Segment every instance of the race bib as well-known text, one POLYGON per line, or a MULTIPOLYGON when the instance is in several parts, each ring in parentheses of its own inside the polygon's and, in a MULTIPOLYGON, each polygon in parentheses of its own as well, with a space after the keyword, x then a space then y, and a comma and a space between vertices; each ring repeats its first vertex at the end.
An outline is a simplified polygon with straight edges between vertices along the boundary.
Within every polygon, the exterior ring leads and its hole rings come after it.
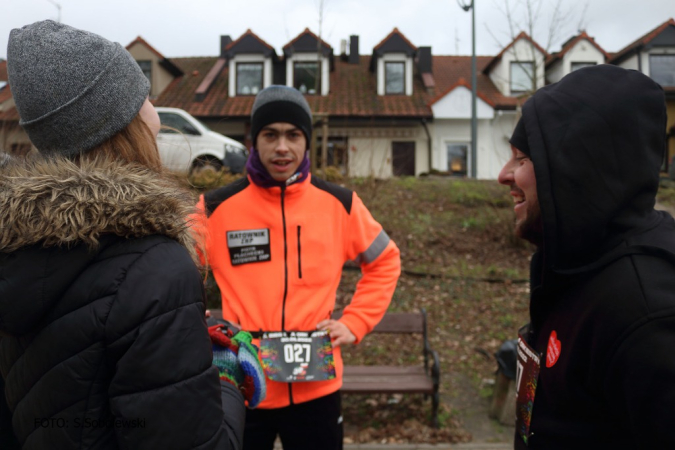
POLYGON ((315 331, 313 332, 275 332, 263 333, 260 343, 260 351, 263 369, 267 378, 274 381, 285 382, 308 382, 329 380, 336 378, 335 366, 331 341, 327 331, 315 331))
POLYGON ((269 229, 254 229, 250 230, 227 231, 227 243, 231 261, 233 266, 251 263, 271 261, 270 240, 270 236, 269 229))
POLYGON ((530 434, 530 430, 534 401, 540 368, 540 361, 541 355, 531 348, 520 331, 518 337, 516 377, 517 400, 516 401, 516 430, 518 434, 527 445, 530 434))

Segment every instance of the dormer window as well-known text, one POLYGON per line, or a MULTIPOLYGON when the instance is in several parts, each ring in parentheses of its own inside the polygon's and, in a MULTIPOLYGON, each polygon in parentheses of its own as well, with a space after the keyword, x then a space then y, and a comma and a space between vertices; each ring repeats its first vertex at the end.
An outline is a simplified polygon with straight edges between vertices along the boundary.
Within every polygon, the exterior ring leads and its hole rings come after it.
POLYGON ((316 35, 306 28, 303 32, 283 47, 284 55, 286 59, 286 84, 295 88, 304 94, 311 95, 328 95, 330 91, 330 73, 333 69, 333 49, 316 35))
POLYGON ((522 62, 511 61, 510 80, 510 90, 512 94, 528 92, 533 91, 534 63, 530 61, 522 62))
POLYGON ((242 96, 254 96, 263 89, 272 84, 273 62, 278 60, 273 48, 249 29, 236 40, 227 44, 221 51, 222 58, 227 59, 229 75, 228 84, 228 93, 229 97, 242 96))
POLYGON ((257 95, 258 92, 263 89, 264 83, 263 73, 264 73, 263 63, 236 63, 236 91, 237 95, 257 95))
POLYGON ((405 94, 405 62, 385 62, 385 94, 405 94))
POLYGON ((377 95, 407 95, 409 96, 413 94, 413 60, 417 54, 417 49, 396 27, 395 29, 373 49, 373 53, 370 64, 370 70, 376 74, 377 80, 377 95))
POLYGON ((304 94, 314 95, 321 92, 321 76, 319 62, 294 62, 293 67, 293 87, 294 87, 304 94))

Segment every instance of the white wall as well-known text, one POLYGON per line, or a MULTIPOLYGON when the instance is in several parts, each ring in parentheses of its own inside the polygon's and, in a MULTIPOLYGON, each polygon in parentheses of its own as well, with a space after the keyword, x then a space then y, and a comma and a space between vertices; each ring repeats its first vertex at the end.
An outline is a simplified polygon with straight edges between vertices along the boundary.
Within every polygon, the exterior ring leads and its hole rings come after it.
MULTIPOLYGON (((434 119, 463 118, 471 118, 471 108, 472 94, 471 90, 464 86, 458 86, 442 98, 431 105, 434 119)), ((493 108, 479 97, 477 97, 477 117, 480 119, 490 119, 494 117, 494 112, 493 108)))
MULTIPOLYGON (((496 179, 501 169, 510 156, 510 146, 508 142, 517 121, 515 111, 496 111, 492 119, 484 119, 478 120, 477 138, 478 142, 477 157, 478 162, 477 179, 496 179)), ((433 168, 442 171, 447 171, 448 165, 446 147, 448 143, 462 143, 467 144, 469 148, 467 173, 471 174, 471 119, 435 119, 431 130, 433 138, 433 168)))
POLYGON ((604 55, 593 45, 586 39, 581 39, 564 55, 562 59, 557 61, 549 70, 547 74, 548 81, 552 83, 560 81, 563 77, 571 72, 572 63, 583 62, 591 62, 597 65, 605 63, 604 55))
MULTIPOLYGON (((286 59, 286 74, 287 86, 292 87, 294 78, 294 62, 303 61, 317 62, 317 53, 297 53, 286 59)), ((329 59, 323 55, 321 58, 321 95, 324 96, 328 95, 330 91, 329 75, 330 69, 329 59)))
POLYGON ((393 176, 392 142, 415 142, 415 175, 427 172, 429 168, 428 159, 428 140, 424 128, 420 125, 416 127, 385 127, 377 128, 373 127, 355 128, 331 128, 329 136, 348 136, 348 150, 349 176, 362 177, 372 176, 376 178, 387 178, 393 176))
POLYGON ((510 72, 511 62, 521 61, 520 62, 534 61, 537 72, 537 77, 536 88, 544 87, 544 55, 526 39, 521 38, 503 54, 501 59, 493 68, 489 75, 493 82, 503 95, 511 96, 510 85, 510 72))
POLYGON ((237 54, 234 58, 230 59, 229 63, 228 78, 228 97, 236 97, 236 63, 263 62, 263 88, 270 86, 272 83, 272 63, 271 58, 266 58, 261 54, 237 54))
POLYGON ((635 54, 618 64, 620 68, 621 67, 627 69, 638 70, 638 58, 636 54, 635 54))
POLYGON ((403 53, 387 53, 377 59, 377 89, 378 95, 385 95, 385 62, 405 62, 405 95, 411 96, 413 92, 413 64, 412 57, 408 57, 403 53))

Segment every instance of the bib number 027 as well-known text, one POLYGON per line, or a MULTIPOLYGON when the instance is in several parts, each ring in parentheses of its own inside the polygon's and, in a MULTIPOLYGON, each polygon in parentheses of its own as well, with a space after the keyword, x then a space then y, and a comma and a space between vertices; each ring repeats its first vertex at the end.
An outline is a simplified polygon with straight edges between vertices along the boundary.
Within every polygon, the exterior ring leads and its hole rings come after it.
POLYGON ((311 345, 308 344, 291 343, 284 345, 284 359, 286 363, 309 363, 311 358, 311 345))

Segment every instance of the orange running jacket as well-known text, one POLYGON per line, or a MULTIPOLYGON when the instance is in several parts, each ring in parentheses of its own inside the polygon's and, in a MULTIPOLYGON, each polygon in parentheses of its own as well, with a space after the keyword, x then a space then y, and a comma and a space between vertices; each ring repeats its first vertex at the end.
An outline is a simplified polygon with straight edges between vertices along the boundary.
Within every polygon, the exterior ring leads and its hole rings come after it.
MULTIPOLYGON (((201 196, 197 207, 205 214, 198 214, 193 226, 203 238, 208 261, 221 292, 223 318, 241 325, 245 331, 311 331, 322 320, 330 318, 335 306, 336 294, 344 263, 351 260, 360 263, 362 275, 351 302, 344 310, 341 320, 356 337, 357 343, 380 321, 390 302, 400 273, 400 252, 354 192, 310 176, 307 180, 282 188, 262 188, 245 178, 201 196)), ((304 402, 333 393, 341 387, 343 366, 339 348, 334 351, 337 378, 327 381, 284 383, 267 380, 267 396, 259 408, 277 408, 304 402)))

